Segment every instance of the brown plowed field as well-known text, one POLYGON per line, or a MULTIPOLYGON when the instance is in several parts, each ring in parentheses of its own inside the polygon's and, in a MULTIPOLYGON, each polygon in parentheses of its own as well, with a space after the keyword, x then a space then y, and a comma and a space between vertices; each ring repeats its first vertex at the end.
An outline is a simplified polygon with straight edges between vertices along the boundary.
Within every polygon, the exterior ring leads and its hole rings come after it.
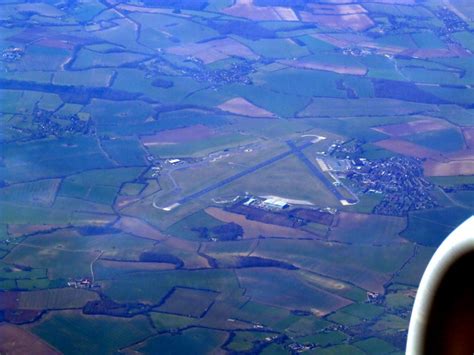
POLYGON ((358 75, 364 76, 367 72, 367 68, 360 66, 348 66, 335 64, 319 63, 314 61, 296 60, 298 61, 288 60, 281 60, 280 63, 296 68, 308 69, 313 70, 320 70, 333 72, 341 74, 358 75))
POLYGON ((25 354, 45 355, 48 354, 61 354, 38 337, 27 331, 19 327, 9 324, 0 324, 0 354, 16 355, 25 354))
POLYGON ((298 21, 298 17, 292 9, 288 7, 272 6, 268 6, 262 7, 253 5, 253 0, 237 0, 233 6, 224 9, 222 12, 232 16, 243 17, 251 20, 264 21, 298 21))
POLYGON ((167 49, 168 53, 185 56, 193 56, 199 59, 204 63, 207 64, 233 56, 241 57, 249 59, 258 59, 258 55, 241 43, 231 38, 227 38, 223 39, 214 40, 203 43, 186 44, 185 46, 178 46, 167 49))
POLYGON ((443 160, 443 156, 438 152, 422 147, 413 143, 398 139, 389 139, 376 142, 375 145, 394 152, 405 155, 418 158, 429 158, 435 160, 443 160))
POLYGON ((308 6, 313 14, 324 15, 337 15, 350 14, 363 13, 367 13, 367 10, 359 4, 339 4, 335 5, 331 4, 330 5, 324 4, 309 4, 308 6))
POLYGON ((470 175, 474 175, 474 158, 471 160, 454 160, 446 162, 440 162, 429 160, 424 163, 424 171, 425 175, 430 176, 447 176, 470 175))
POLYGON ((468 128, 464 128, 462 129, 464 137, 465 143, 468 149, 474 150, 474 127, 470 127, 468 128))
POLYGON ((303 22, 309 22, 318 24, 322 26, 334 29, 346 30, 349 29, 355 31, 364 31, 373 26, 375 24, 370 17, 363 13, 359 13, 336 15, 322 15, 311 13, 312 12, 301 11, 300 16, 303 22))
POLYGON ((431 119, 427 118, 400 124, 396 124, 377 127, 374 127, 373 129, 391 136, 397 136, 395 137, 411 135, 422 132, 441 130, 449 128, 451 126, 446 122, 441 120, 431 119))
POLYGON ((245 99, 240 97, 239 97, 228 100, 217 107, 222 110, 240 115, 258 118, 275 118, 275 115, 272 113, 253 104, 245 99))

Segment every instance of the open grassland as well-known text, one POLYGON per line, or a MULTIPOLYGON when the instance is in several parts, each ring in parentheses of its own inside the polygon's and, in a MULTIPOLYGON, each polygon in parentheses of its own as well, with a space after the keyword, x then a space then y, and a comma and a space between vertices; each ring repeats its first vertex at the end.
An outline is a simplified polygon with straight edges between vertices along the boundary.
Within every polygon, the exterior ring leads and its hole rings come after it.
POLYGON ((2 213, 0 217, 1 222, 12 224, 39 224, 62 225, 67 224, 76 225, 93 224, 93 225, 110 223, 116 218, 109 206, 95 203, 79 199, 71 198, 57 197, 52 207, 47 207, 6 202, 0 202, 2 213), (21 209, 21 213, 17 212, 21 209))
POLYGON ((300 69, 288 68, 290 69, 284 69, 274 72, 267 73, 265 72, 253 74, 253 78, 256 82, 261 83, 262 88, 267 88, 274 91, 286 94, 297 95, 310 98, 315 96, 337 98, 346 98, 345 91, 338 89, 337 82, 341 77, 340 75, 335 73, 322 71, 315 71, 300 69), (314 85, 315 81, 319 85, 314 85))
POLYGON ((347 335, 339 331, 326 331, 320 333, 297 338, 299 343, 308 344, 315 343, 322 347, 327 347, 333 345, 339 344, 347 340, 347 335))
POLYGON ((124 216, 119 219, 114 225, 116 227, 127 233, 143 238, 151 239, 161 241, 166 239, 166 235, 165 235, 157 229, 150 225, 144 221, 134 217, 130 217, 124 216))
POLYGON ((358 244, 369 244, 378 245, 403 242, 399 235, 406 227, 406 222, 404 218, 388 216, 375 215, 351 213, 341 212, 338 217, 337 226, 331 229, 329 236, 329 240, 358 244))
POLYGON ((37 310, 56 309, 63 309, 82 308, 87 302, 99 299, 99 296, 95 293, 86 290, 69 288, 63 289, 55 289, 27 292, 21 292, 19 295, 19 299, 18 308, 21 309, 37 310))
POLYGON ((198 318, 202 317, 205 313, 212 305, 218 293, 205 290, 181 288, 178 287, 174 289, 172 293, 167 297, 163 305, 158 308, 159 311, 167 313, 176 314, 184 316, 198 318))
MULTIPOLYGON (((91 73, 99 72, 99 74, 111 72, 111 68, 116 67, 130 63, 136 63, 145 60, 149 56, 141 54, 123 51, 119 51, 110 53, 102 53, 95 51, 89 49, 91 48, 82 48, 76 55, 72 65, 73 69, 77 70, 64 75, 66 77, 79 77, 84 71, 84 69, 93 68, 96 69, 89 69, 90 74, 91 73)), ((90 85, 90 83, 96 83, 101 78, 89 78, 86 77, 79 80, 77 83, 85 83, 90 85)), ((102 86, 108 86, 110 82, 110 75, 108 78, 103 75, 104 79, 98 82, 102 86)), ((65 79, 61 78, 63 83, 65 79)))
POLYGON ((283 196, 290 199, 301 200, 307 200, 317 205, 336 206, 341 204, 326 187, 321 180, 314 176, 302 162, 296 156, 289 156, 275 163, 261 169, 247 176, 245 176, 217 190, 214 194, 216 197, 221 196, 242 196, 247 192, 253 195, 261 196, 272 195, 283 196), (296 183, 298 188, 294 188, 296 183))
POLYGON ((207 243, 202 245, 201 251, 206 254, 211 255, 227 255, 242 256, 247 255, 255 248, 258 243, 258 240, 250 240, 240 239, 242 240, 228 241, 224 241, 217 243, 207 243))
POLYGON ((170 144, 189 143, 195 141, 207 139, 211 137, 215 136, 216 132, 212 129, 202 124, 198 124, 185 127, 161 131, 155 135, 149 136, 142 136, 141 141, 145 146, 162 145, 170 144))
POLYGON ((43 207, 51 206, 56 196, 61 180, 59 179, 48 179, 46 180, 41 180, 29 183, 22 183, 13 185, 0 189, 0 199, 4 202, 8 202, 19 205, 40 206, 45 206, 43 207))
POLYGON ((74 278, 87 277, 91 277, 90 264, 94 259, 98 257, 99 253, 90 251, 77 251, 63 250, 55 248, 43 248, 22 244, 10 252, 4 259, 7 262, 37 268, 44 268, 48 269, 48 276, 52 278, 62 278, 66 279, 70 277, 74 278))
POLYGON ((267 337, 271 337, 273 335, 272 333, 258 332, 236 332, 230 343, 225 346, 232 351, 249 351, 253 349, 256 344, 263 343, 267 337))
POLYGON ((402 236, 419 244, 427 246, 437 246, 459 225, 465 220, 472 215, 473 210, 459 207, 451 207, 447 208, 424 211, 417 211, 409 214, 408 223, 408 227, 402 234, 402 236))
POLYGON ((77 312, 65 311, 67 312, 54 312, 50 314, 38 324, 32 327, 31 331, 52 345, 60 351, 65 351, 72 354, 82 354, 85 352, 91 352, 95 353, 104 352, 115 352, 122 348, 141 340, 151 335, 153 330, 148 321, 144 316, 138 316, 128 319, 124 318, 118 319, 114 319, 104 316, 89 316, 83 315, 77 312), (102 335, 97 338, 97 334, 102 335), (74 347, 70 346, 74 343, 74 347))
POLYGON ((174 224, 165 231, 170 234, 181 238, 188 239, 198 239, 200 236, 200 228, 210 228, 222 225, 222 221, 213 217, 212 215, 201 210, 186 217, 182 219, 178 222, 174 224))
POLYGON ((461 185, 466 184, 473 184, 474 182, 474 176, 472 175, 470 176, 437 176, 429 177, 428 179, 435 184, 441 186, 461 185))
POLYGON ((367 290, 379 292, 383 289, 383 284, 389 279, 391 274, 397 271, 412 254, 414 248, 408 244, 404 245, 384 246, 351 245, 351 246, 315 241, 262 240, 252 255, 285 261, 306 270, 310 270, 337 280, 347 281, 367 290))
MULTIPOLYGON (((308 354, 391 353, 403 348, 410 310, 422 272, 436 247, 452 229, 473 213, 472 193, 465 190, 474 175, 473 38, 470 28, 473 12, 468 0, 404 0, 297 2, 277 0, 201 0, 165 1, 130 4, 91 0, 68 6, 51 3, 17 2, 0 4, 1 33, 0 92, 0 278, 0 318, 10 323, 33 322, 20 328, 2 324, 0 352, 62 353, 148 353, 171 354, 240 352, 288 355, 291 343, 318 344, 308 354), (424 172, 438 187, 431 193, 442 207, 414 212, 403 218, 371 214, 381 198, 380 194, 362 195, 358 204, 344 207, 289 149, 287 139, 300 145, 319 136, 327 137, 303 150, 310 162, 337 143, 349 141, 336 151, 336 157, 364 157, 373 161, 399 155, 423 158, 424 172), (230 205, 246 195, 275 196, 310 202, 316 208, 337 207, 334 219, 294 228, 271 224, 248 219, 243 215, 229 212, 230 205), (64 288, 69 278, 91 278, 96 286, 89 290, 64 288), (241 230, 230 222, 242 225, 243 235, 229 242, 218 239, 214 230, 241 230), (90 300, 106 315, 88 316, 79 310, 90 300), (367 301, 367 291, 384 293, 384 300, 376 306, 367 301), (109 315, 124 309, 143 313, 129 318, 109 315), (256 170, 250 169, 281 154, 284 158, 256 170), (164 160, 178 157, 183 161, 176 166, 164 160), (24 331, 31 330, 50 345, 24 331), (170 212, 161 208, 178 203, 170 212)), ((291 225, 300 225, 299 216, 292 216, 291 225)))
POLYGON ((188 317, 171 314, 154 312, 150 312, 150 316, 156 329, 159 331, 165 331, 183 328, 187 327, 195 321, 195 319, 188 317))
POLYGON ((451 193, 450 192, 449 197, 456 201, 463 206, 473 209, 474 209, 474 191, 459 191, 457 192, 451 193))
POLYGON ((183 263, 183 267, 189 269, 199 269, 210 268, 209 261, 201 255, 199 251, 201 247, 201 243, 197 241, 196 242, 180 239, 182 238, 168 238, 167 240, 155 245, 151 250, 149 251, 153 253, 173 255, 180 259, 183 263))
POLYGON ((430 259, 435 251, 435 247, 429 247, 417 246, 416 250, 415 255, 400 271, 394 278, 394 282, 402 284, 407 285, 417 286, 419 283, 427 265, 430 259))
POLYGON ((74 173, 78 173, 85 170, 109 168, 113 167, 111 162, 102 154, 95 139, 88 137, 73 137, 53 140, 38 140, 33 142, 23 143, 8 143, 1 145, 6 158, 4 161, 5 165, 0 171, 4 179, 11 182, 29 181, 42 178, 61 176, 74 173))
POLYGON ((427 117, 424 119, 422 115, 420 118, 406 123, 387 125, 376 127, 374 129, 383 133, 387 134, 391 136, 405 136, 425 132, 436 131, 445 129, 451 126, 445 121, 431 118, 427 117))
POLYGON ((252 1, 240 0, 229 7, 224 8, 222 12, 229 15, 238 17, 242 17, 253 20, 280 21, 296 21, 297 17, 294 11, 289 7, 277 6, 273 6, 263 7, 255 6, 252 1))
POLYGON ((389 343, 381 339, 377 338, 368 338, 368 339, 356 342, 352 344, 364 352, 368 354, 384 353, 388 354, 389 353, 396 353, 398 349, 389 343))
POLYGON ((226 101, 218 106, 219 109, 239 115, 260 118, 258 117, 265 118, 271 118, 276 116, 273 113, 256 106, 250 102, 243 98, 238 97, 226 101))
POLYGON ((370 99, 361 98, 357 100, 330 98, 324 99, 316 98, 297 116, 306 117, 332 117, 336 116, 343 117, 366 116, 377 116, 404 115, 426 111, 433 109, 430 105, 419 103, 405 102, 400 100, 388 99, 370 99))
POLYGON ((201 354, 212 354, 219 346, 223 344, 228 336, 228 333, 222 331, 202 328, 192 328, 181 333, 175 334, 165 334, 150 338, 145 343, 133 348, 140 352, 151 353, 157 353, 169 355, 174 354, 187 354, 190 349, 201 354))
POLYGON ((253 52, 253 51, 243 44, 231 38, 226 38, 224 39, 219 39, 203 42, 205 43, 196 43, 173 47, 167 49, 168 53, 184 56, 192 56, 201 60, 205 65, 217 61, 231 57, 240 57, 250 59, 258 59, 258 55, 253 52))
POLYGON ((162 158, 191 157, 200 157, 216 151, 228 149, 233 147, 249 143, 255 140, 255 138, 246 136, 236 133, 230 133, 226 134, 220 134, 201 140, 195 140, 191 142, 185 142, 173 144, 161 144, 159 145, 147 144, 147 147, 150 152, 157 155, 162 158))
POLYGON ((120 190, 120 195, 127 196, 136 196, 140 194, 144 189, 146 186, 146 184, 140 183, 126 183, 124 184, 123 184, 120 190))
POLYGON ((147 152, 142 146, 140 142, 137 138, 126 138, 124 139, 102 140, 100 143, 107 157, 118 165, 123 166, 141 166, 145 165, 145 156, 147 152))
POLYGON ((113 70, 107 69, 90 69, 92 70, 74 71, 59 71, 53 76, 52 83, 58 85, 72 85, 92 87, 108 87, 112 79, 113 74, 113 70))
POLYGON ((129 257, 127 261, 113 260, 102 260, 100 259, 94 263, 94 275, 98 280, 107 279, 112 279, 120 277, 126 277, 127 275, 131 275, 136 272, 147 272, 176 269, 176 265, 174 263, 158 262, 143 262, 132 260, 137 257, 134 255, 131 256, 127 255, 129 257))
POLYGON ((203 289, 220 292, 221 297, 232 294, 239 289, 237 279, 231 270, 221 270, 211 269, 209 270, 198 270, 194 271, 180 270, 157 272, 146 272, 134 273, 132 278, 123 278, 111 281, 105 281, 101 282, 104 288, 104 293, 119 302, 126 302, 139 301, 157 305, 174 287, 182 287, 203 289))
POLYGON ((445 153, 455 152, 459 151, 465 147, 464 138, 462 134, 459 130, 453 129, 446 130, 439 130, 419 133, 405 137, 405 139, 418 145, 429 149, 439 151, 445 153))
POLYGON ((399 139, 391 138, 390 139, 382 140, 375 143, 376 146, 386 149, 399 154, 413 157, 423 159, 429 158, 434 160, 438 160, 442 159, 441 152, 407 141, 399 139))
POLYGON ((326 348, 322 349, 318 349, 316 350, 318 354, 325 355, 346 354, 361 355, 366 354, 365 352, 360 350, 354 346, 347 344, 342 344, 340 345, 330 346, 326 348))
POLYGON ((368 29, 374 25, 374 23, 369 16, 364 13, 359 13, 331 15, 325 15, 317 14, 309 12, 300 12, 300 16, 304 22, 316 23, 317 24, 327 28, 339 30, 344 30, 363 31, 368 29))
POLYGON ((263 325, 267 328, 273 331, 283 332, 286 334, 293 336, 299 336, 314 333, 328 325, 329 323, 309 313, 305 313, 304 315, 296 315, 292 312, 286 309, 275 307, 267 304, 259 303, 252 301, 248 301, 243 303, 231 313, 231 317, 236 320, 241 319, 247 322, 242 324, 259 325, 263 325))
POLYGON ((323 58, 308 58, 306 57, 297 61, 291 60, 282 60, 278 62, 288 66, 295 68, 314 70, 319 70, 337 73, 340 74, 344 74, 364 76, 367 72, 367 68, 357 63, 335 63, 330 60, 326 60, 323 58))
POLYGON ((335 295, 313 286, 305 283, 298 276, 294 271, 288 271, 269 268, 262 269, 251 268, 238 270, 237 274, 240 282, 246 290, 246 295, 250 297, 253 301, 289 309, 301 309, 309 311, 318 316, 322 316, 350 303, 351 301, 335 295))
POLYGON ((264 57, 273 59, 280 58, 288 58, 301 57, 309 54, 308 50, 304 47, 300 46, 291 39, 281 39, 275 38, 273 39, 260 39, 256 41, 251 41, 239 39, 256 53, 264 57))
POLYGON ((338 280, 323 276, 310 271, 300 270, 299 273, 300 278, 305 282, 318 288, 323 289, 329 292, 334 294, 345 298, 352 301, 359 302, 366 300, 366 291, 362 289, 343 281, 338 280))
MULTIPOLYGON (((146 248, 150 248, 153 244, 153 240, 149 240, 138 238, 125 234, 115 234, 83 235, 73 230, 60 230, 49 234, 33 236, 14 248, 5 259, 5 261, 31 267, 44 268, 48 269, 48 276, 53 279, 62 278, 91 277, 91 264, 101 253, 105 257, 120 260, 133 259, 137 260, 142 251, 146 248)), ((84 232, 88 232, 86 227, 84 232)))
POLYGON ((472 160, 460 160, 442 161, 444 162, 436 161, 431 161, 429 160, 424 163, 424 168, 426 176, 441 177, 450 177, 465 176, 474 175, 474 159, 472 160))
POLYGON ((15 280, 24 279, 42 279, 47 278, 47 269, 25 268, 21 268, 17 266, 9 265, 8 263, 2 262, 0 265, 1 269, 0 278, 4 280, 11 279, 15 280))

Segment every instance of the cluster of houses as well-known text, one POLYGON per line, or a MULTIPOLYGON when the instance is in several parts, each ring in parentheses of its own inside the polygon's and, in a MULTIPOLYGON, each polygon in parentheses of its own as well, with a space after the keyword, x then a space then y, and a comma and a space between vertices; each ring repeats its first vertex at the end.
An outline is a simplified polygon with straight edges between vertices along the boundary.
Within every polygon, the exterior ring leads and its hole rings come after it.
POLYGON ((8 47, 2 51, 1 57, 3 61, 12 62, 20 59, 24 54, 24 50, 20 48, 16 47, 8 47))
POLYGON ((78 278, 71 280, 70 279, 67 283, 68 287, 84 289, 88 289, 90 288, 97 287, 97 285, 93 283, 91 279, 86 277, 82 278, 78 278))

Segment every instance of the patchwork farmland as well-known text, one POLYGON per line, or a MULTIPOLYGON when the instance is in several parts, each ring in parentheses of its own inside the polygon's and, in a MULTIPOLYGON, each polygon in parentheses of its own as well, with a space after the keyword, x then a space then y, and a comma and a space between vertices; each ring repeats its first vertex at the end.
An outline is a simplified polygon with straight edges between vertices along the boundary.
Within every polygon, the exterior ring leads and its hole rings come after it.
POLYGON ((473 12, 468 0, 358 0, 304 1, 264 0, 102 1, 28 2, 22 0, 0 3, 0 339, 0 353, 161 353, 231 354, 362 353, 403 353, 410 313, 421 275, 437 246, 460 223, 474 213, 474 121, 473 12))

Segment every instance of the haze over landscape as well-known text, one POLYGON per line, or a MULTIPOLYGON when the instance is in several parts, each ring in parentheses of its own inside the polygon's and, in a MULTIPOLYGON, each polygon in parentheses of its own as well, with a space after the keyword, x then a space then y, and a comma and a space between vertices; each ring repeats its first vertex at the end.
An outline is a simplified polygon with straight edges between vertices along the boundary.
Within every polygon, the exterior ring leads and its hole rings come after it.
POLYGON ((412 305, 423 271, 437 247, 451 231, 474 212, 474 4, 469 0, 54 0, 37 1, 0 0, 0 353, 14 354, 403 354, 412 305))

